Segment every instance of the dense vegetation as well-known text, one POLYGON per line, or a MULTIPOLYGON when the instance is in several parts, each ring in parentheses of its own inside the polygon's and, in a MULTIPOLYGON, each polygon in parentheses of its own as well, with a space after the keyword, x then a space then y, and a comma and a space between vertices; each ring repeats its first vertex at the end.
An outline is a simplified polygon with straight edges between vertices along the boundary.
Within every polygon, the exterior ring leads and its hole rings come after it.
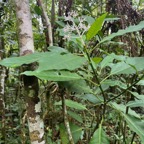
POLYGON ((143 0, 74 0, 42 0, 52 28, 52 42, 46 20, 45 12, 38 1, 30 1, 29 4, 31 12, 35 52, 31 54, 24 55, 19 56, 18 29, 16 15, 15 5, 12 0, 0 2, 0 59, 0 67, 0 143, 11 144, 28 144, 33 142, 29 135, 28 110, 32 108, 27 106, 27 96, 25 92, 25 84, 30 82, 33 78, 38 78, 38 86, 36 88, 38 92, 38 97, 40 98, 42 107, 41 117, 44 122, 44 128, 45 134, 44 138, 47 144, 140 144, 144 144, 144 72, 144 43, 143 39, 144 35, 143 6, 143 0), (26 83, 22 78, 26 76, 28 78, 26 83))

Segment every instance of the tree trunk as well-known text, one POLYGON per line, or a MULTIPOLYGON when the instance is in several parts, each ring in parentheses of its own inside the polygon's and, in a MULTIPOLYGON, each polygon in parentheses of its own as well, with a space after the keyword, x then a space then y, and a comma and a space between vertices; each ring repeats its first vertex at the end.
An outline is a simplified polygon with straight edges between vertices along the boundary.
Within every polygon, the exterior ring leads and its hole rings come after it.
MULTIPOLYGON (((24 93, 26 102, 27 110, 27 116, 28 122, 29 132, 31 143, 32 144, 45 144, 44 135, 44 124, 40 114, 41 112, 41 102, 38 96, 39 87, 38 84, 38 80, 36 77, 32 76, 23 76, 22 79, 23 79, 24 87, 24 93)), ((29 0, 15 0, 16 10, 18 26, 18 36, 19 40, 20 54, 21 56, 29 54, 32 54, 34 51, 34 46, 33 37, 32 26, 30 10, 29 5, 29 0)), ((22 67, 23 71, 28 70, 34 70, 34 64, 30 64, 22 67)))
MULTIPOLYGON (((1 134, 0 132, 1 138, 1 142, 2 140, 5 144, 5 105, 4 96, 4 92, 5 76, 6 76, 5 73, 5 68, 2 66, 0 66, 0 128, 1 134)), ((4 47, 4 38, 2 37, 4 29, 3 28, 3 24, 2 24, 3 22, 1 17, 2 17, 4 11, 3 8, 3 3, 0 7, 0 35, 1 33, 0 40, 0 60, 3 59, 4 47)))
MULTIPOLYGON (((5 68, 2 66, 0 66, 0 118, 1 122, 0 120, 1 126, 0 125, 1 134, 0 132, 1 138, 2 139, 0 140, 5 141, 5 107, 4 94, 4 90, 5 76, 5 68)), ((4 47, 3 39, 1 36, 0 39, 0 61, 3 57, 3 55, 4 47)))
POLYGON ((37 3, 40 8, 41 6, 42 12, 42 22, 44 27, 46 27, 45 32, 47 46, 53 46, 53 42, 52 29, 50 20, 48 16, 47 17, 47 12, 46 11, 42 0, 37 0, 37 3))

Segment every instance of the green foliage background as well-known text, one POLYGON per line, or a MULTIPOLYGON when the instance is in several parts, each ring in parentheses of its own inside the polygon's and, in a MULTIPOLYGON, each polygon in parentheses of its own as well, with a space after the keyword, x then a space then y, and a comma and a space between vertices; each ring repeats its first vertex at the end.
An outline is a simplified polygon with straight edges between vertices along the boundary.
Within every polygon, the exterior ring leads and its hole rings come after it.
MULTIPOLYGON (((6 121, 6 142, 15 144, 24 142, 29 144, 29 139, 26 135, 28 132, 28 126, 26 122, 23 122, 25 111, 25 107, 22 89, 23 87, 20 80, 20 75, 35 76, 39 79, 40 90, 39 95, 42 101, 43 117, 45 123, 46 139, 47 143, 57 144, 56 143, 68 144, 69 142, 63 119, 63 112, 61 95, 65 95, 65 104, 67 108, 67 115, 74 142, 77 143, 95 144, 124 143, 144 143, 144 121, 143 117, 144 111, 144 93, 143 89, 144 83, 144 57, 139 55, 135 56, 131 56, 128 49, 129 47, 128 43, 121 42, 121 37, 132 36, 140 40, 137 48, 139 53, 143 46, 142 31, 144 27, 144 20, 137 24, 128 26, 124 29, 119 28, 118 32, 112 33, 103 32, 110 20, 113 23, 119 20, 119 17, 106 12, 102 4, 101 7, 102 12, 96 7, 99 6, 92 1, 85 5, 86 2, 76 1, 72 9, 79 14, 68 21, 63 20, 65 16, 56 18, 56 29, 54 32, 55 43, 53 47, 46 47, 44 39, 44 35, 39 28, 40 24, 39 23, 38 17, 41 13, 40 9, 32 2, 31 3, 32 15, 37 17, 33 19, 33 27, 36 52, 34 54, 18 57, 18 46, 16 37, 12 37, 16 32, 15 25, 11 25, 12 21, 7 19, 3 26, 7 25, 2 37, 5 39, 5 57, 8 57, 0 61, 0 64, 6 68, 8 73, 8 77, 5 84, 6 90, 5 89, 6 101, 5 99, 6 109, 5 117, 6 121), (22 73, 19 69, 21 66, 32 63, 36 63, 36 69, 33 71, 26 71, 22 73), (70 39, 62 40, 66 34, 63 29, 68 25, 74 28, 73 30, 69 30, 67 34, 70 34, 70 39), (82 22, 85 26, 89 26, 88 30, 83 33, 84 30, 79 27, 80 17, 85 17, 82 22), (58 46, 61 40, 63 42, 62 46, 58 46), (79 10, 79 7, 84 7, 83 11, 79 10), (42 52, 47 48, 48 52, 42 52)), ((15 20, 15 15, 5 8, 6 15, 11 15, 12 19, 15 20)), ((143 9, 141 0, 139 7, 143 9)), ((11 6, 8 2, 7 6, 11 6)), ((49 1, 48 6, 51 5, 49 1)))

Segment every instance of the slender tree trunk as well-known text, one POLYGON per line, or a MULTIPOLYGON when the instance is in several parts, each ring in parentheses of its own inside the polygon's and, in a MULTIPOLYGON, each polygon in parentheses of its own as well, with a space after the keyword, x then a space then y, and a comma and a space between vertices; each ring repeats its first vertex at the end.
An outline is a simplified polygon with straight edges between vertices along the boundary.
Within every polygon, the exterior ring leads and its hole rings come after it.
POLYGON ((55 0, 52 0, 51 14, 51 23, 52 31, 53 43, 55 42, 54 36, 55 28, 55 0))
MULTIPOLYGON (((2 140, 4 144, 5 142, 5 107, 4 94, 4 90, 5 76, 6 76, 5 73, 5 68, 2 66, 0 66, 0 128, 1 142, 2 140)), ((3 59, 4 51, 4 38, 2 37, 3 33, 3 31, 2 18, 1 18, 3 14, 4 10, 3 7, 3 3, 0 8, 0 36, 1 34, 0 39, 0 60, 3 59)))
MULTIPOLYGON (((32 76, 23 76, 24 90, 25 97, 27 108, 27 116, 28 122, 29 132, 31 143, 32 144, 45 144, 44 135, 44 124, 40 114, 41 112, 41 102, 38 96, 39 87, 38 84, 38 80, 36 77, 32 76)), ((32 26, 30 10, 29 5, 29 0, 15 0, 16 10, 18 26, 18 34, 20 50, 20 54, 21 56, 33 53, 34 51, 34 46, 33 37, 32 26)), ((23 66, 23 71, 26 70, 34 70, 34 64, 31 64, 23 66)))
POLYGON ((46 11, 42 0, 37 0, 38 7, 39 6, 40 6, 42 10, 42 18, 43 26, 47 27, 46 28, 46 32, 45 33, 47 46, 53 46, 53 41, 52 28, 50 20, 48 16, 47 17, 47 12, 46 11))
MULTIPOLYGON (((4 94, 4 90, 5 76, 5 68, 2 66, 0 66, 0 121, 1 125, 0 128, 1 134, 0 132, 1 136, 1 140, 5 142, 5 107, 4 94)), ((3 39, 4 38, 0 37, 0 59, 4 58, 3 57, 3 53, 4 45, 3 39)))

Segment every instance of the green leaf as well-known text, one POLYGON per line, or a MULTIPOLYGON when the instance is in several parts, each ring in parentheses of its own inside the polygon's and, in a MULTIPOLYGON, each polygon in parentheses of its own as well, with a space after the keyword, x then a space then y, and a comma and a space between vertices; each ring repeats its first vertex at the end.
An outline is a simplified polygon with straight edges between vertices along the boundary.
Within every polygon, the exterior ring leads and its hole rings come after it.
POLYGON ((80 137, 82 133, 82 128, 80 126, 70 123, 70 127, 74 141, 75 144, 77 143, 80 138, 80 137))
POLYGON ((94 23, 95 19, 93 17, 89 16, 85 15, 87 16, 84 16, 84 17, 87 22, 87 23, 91 24, 94 23))
MULTIPOLYGON (((80 137, 82 133, 82 128, 74 124, 70 123, 70 128, 74 142, 75 143, 77 143, 80 138, 80 137)), ((62 144, 68 144, 69 142, 68 137, 65 126, 63 125, 65 124, 61 124, 60 127, 60 135, 62 142, 62 144)))
POLYGON ((57 46, 50 46, 49 45, 48 50, 52 52, 64 53, 68 53, 69 52, 65 49, 57 46))
POLYGON ((62 144, 69 144, 68 136, 65 128, 64 124, 60 124, 59 126, 60 130, 60 136, 62 144))
POLYGON ((99 96, 97 98, 95 95, 91 94, 86 94, 80 98, 83 98, 81 99, 88 100, 90 102, 95 104, 96 105, 97 104, 98 105, 103 103, 103 97, 99 96))
POLYGON ((83 123, 83 121, 80 115, 79 116, 76 112, 68 111, 68 114, 77 121, 81 123, 83 123))
POLYGON ((144 66, 143 68, 144 62, 144 58, 142 57, 126 57, 124 61, 126 62, 121 61, 123 62, 119 62, 117 63, 112 65, 111 68, 111 74, 109 75, 120 74, 133 74, 140 71, 144 70, 144 66))
POLYGON ((91 139, 89 144, 109 144, 110 143, 106 135, 106 134, 102 128, 102 126, 100 123, 99 127, 95 132, 92 138, 91 139))
POLYGON ((68 107, 80 110, 86 110, 87 109, 86 106, 80 103, 70 100, 65 100, 66 106, 68 106, 68 107))
POLYGON ((120 62, 116 64, 114 64, 111 66, 111 70, 110 75, 113 75, 118 74, 116 75, 121 74, 131 74, 136 73, 136 71, 133 67, 128 64, 127 64, 124 62, 120 62))
POLYGON ((139 115, 134 112, 136 111, 134 111, 129 108, 128 113, 129 114, 125 114, 126 110, 126 107, 125 106, 121 104, 119 105, 113 102, 111 102, 111 103, 116 110, 119 111, 122 116, 124 116, 125 119, 129 126, 131 130, 135 132, 140 136, 142 144, 143 142, 144 144, 144 132, 143 134, 144 130, 144 121, 140 119, 140 116, 139 115))
POLYGON ((42 11, 39 6, 35 6, 34 9, 37 15, 41 15, 42 13, 42 11))
POLYGON ((144 86, 144 80, 140 80, 137 84, 138 85, 144 86))
POLYGON ((137 99, 142 100, 144 101, 144 95, 140 95, 136 92, 131 92, 131 91, 129 92, 137 98, 137 99))
POLYGON ((113 53, 107 56, 101 61, 100 65, 101 69, 103 68, 113 61, 114 59, 115 54, 113 53))
POLYGON ((107 13, 104 14, 95 20, 95 21, 91 26, 88 31, 86 35, 87 40, 90 40, 91 39, 101 30, 102 26, 103 23, 105 18, 107 15, 107 13))
POLYGON ((141 140, 141 143, 144 144, 144 121, 135 117, 131 116, 127 114, 123 114, 124 117, 131 130, 137 133, 139 136, 141 140))
MULTIPOLYGON (((114 61, 112 60, 124 61, 128 58, 127 57, 122 55, 116 55, 113 53, 110 54, 103 58, 103 59, 100 64, 101 69, 107 66, 111 66, 109 65, 114 61)), ((113 63, 112 67, 114 65, 113 63)))
POLYGON ((97 64, 101 62, 102 58, 100 57, 95 57, 91 59, 93 60, 91 61, 93 61, 97 64))
POLYGON ((133 107, 144 107, 144 100, 137 100, 135 101, 129 101, 126 105, 126 106, 133 107))
POLYGON ((87 84, 85 80, 78 80, 74 81, 70 81, 66 82, 62 83, 64 82, 60 83, 62 84, 62 86, 66 87, 69 91, 79 93, 92 93, 92 91, 88 85, 87 84))
MULTIPOLYGON (((67 106, 71 108, 73 108, 79 110, 87 110, 86 106, 80 103, 70 100, 65 100, 66 107, 67 106)), ((55 105, 62 105, 62 101, 58 101, 60 102, 55 102, 55 105)))
POLYGON ((144 21, 142 21, 137 25, 130 26, 125 29, 120 30, 117 32, 110 35, 106 37, 102 40, 101 39, 100 43, 105 43, 103 42, 109 41, 115 37, 124 35, 125 34, 139 31, 144 28, 144 21))
POLYGON ((39 66, 37 70, 37 71, 41 72, 39 71, 50 70, 55 70, 53 69, 61 70, 63 69, 72 70, 76 69, 83 65, 86 61, 86 59, 82 57, 77 56, 69 53, 67 54, 62 55, 58 53, 52 53, 51 55, 47 55, 39 60, 39 66))
POLYGON ((34 71, 26 71, 21 74, 24 74, 30 76, 34 75, 35 76, 39 78, 39 79, 53 81, 69 81, 74 80, 83 79, 82 77, 75 73, 74 73, 67 71, 44 71, 40 72, 34 71))
POLYGON ((61 21, 55 21, 59 26, 64 27, 65 27, 65 23, 61 21))
POLYGON ((72 70, 76 69, 80 67, 84 64, 85 64, 86 60, 84 57, 82 57, 68 53, 67 54, 63 54, 58 52, 51 52, 39 53, 35 52, 37 53, 27 55, 25 56, 10 58, 5 59, 1 61, 0 60, 0 65, 2 65, 8 67, 16 67, 20 66, 24 64, 28 64, 34 62, 38 62, 39 64, 39 66, 37 70, 38 72, 46 70, 59 70, 63 69, 72 70))
POLYGON ((103 85, 107 85, 113 87, 114 86, 118 86, 123 89, 126 89, 127 87, 128 86, 124 83, 118 80, 114 80, 108 79, 109 80, 105 80, 102 84, 103 85))
POLYGON ((24 56, 17 57, 7 58, 3 60, 0 61, 0 65, 2 65, 8 67, 16 67, 20 66, 24 64, 29 64, 37 61, 41 58, 39 57, 43 57, 44 55, 44 53, 40 53, 36 52, 35 53, 24 56))
POLYGON ((144 57, 129 57, 126 59, 126 63, 132 66, 137 70, 135 71, 140 71, 144 70, 144 66, 143 68, 144 64, 144 57))
MULTIPOLYGON (((119 112, 120 112, 120 114, 126 113, 126 106, 122 104, 118 104, 114 102, 112 102, 110 103, 115 110, 119 112)), ((140 115, 138 114, 133 110, 129 108, 128 112, 129 114, 130 115, 131 115, 137 118, 140 118, 140 115)))

